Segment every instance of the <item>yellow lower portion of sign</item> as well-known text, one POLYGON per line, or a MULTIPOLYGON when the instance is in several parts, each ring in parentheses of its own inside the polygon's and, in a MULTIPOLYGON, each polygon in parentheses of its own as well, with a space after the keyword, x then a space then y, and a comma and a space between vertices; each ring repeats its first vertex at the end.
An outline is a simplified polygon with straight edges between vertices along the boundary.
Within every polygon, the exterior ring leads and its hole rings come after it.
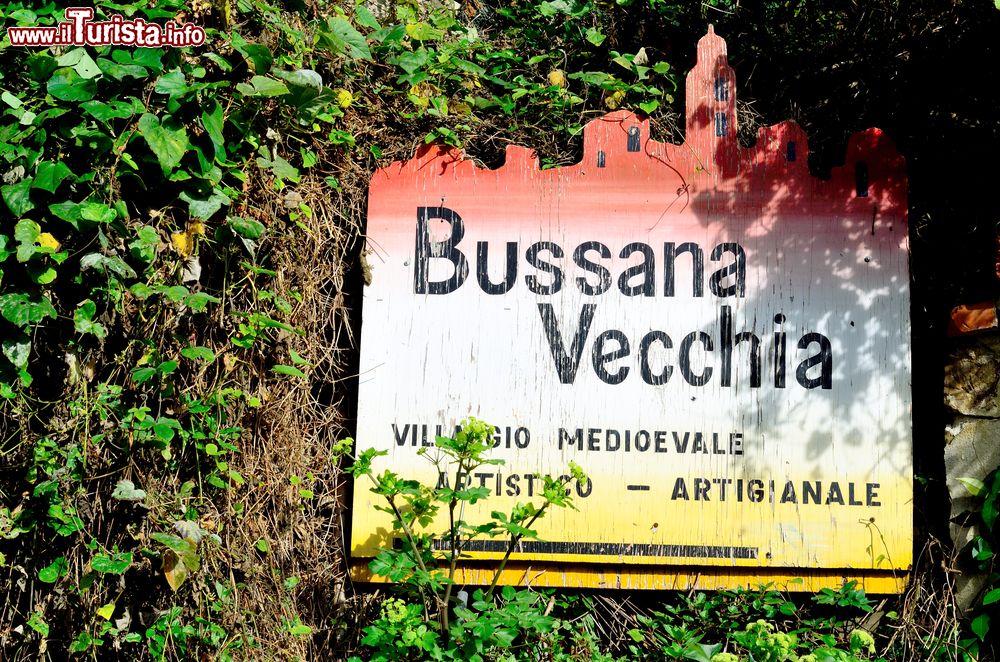
MULTIPOLYGON (((501 574, 499 584, 526 587, 549 588, 648 590, 719 590, 743 587, 754 589, 766 584, 781 591, 816 592, 824 588, 837 588, 849 581, 854 581, 869 594, 900 594, 906 589, 909 573, 877 573, 867 570, 863 575, 851 570, 841 574, 831 570, 814 571, 792 575, 779 570, 733 568, 729 570, 711 567, 683 573, 660 567, 582 565, 577 567, 551 563, 518 563, 510 562, 501 574)), ((490 585, 495 568, 488 566, 466 566, 457 569, 456 583, 472 585, 490 585)), ((374 575, 365 562, 354 561, 351 565, 351 578, 358 582, 387 583, 386 578, 374 575)))
MULTIPOLYGON (((595 471, 593 494, 575 499, 578 509, 551 509, 532 526, 539 538, 521 540, 510 561, 525 564, 588 566, 606 568, 672 566, 672 573, 688 573, 688 568, 712 566, 720 576, 731 573, 754 577, 765 569, 794 577, 801 573, 902 574, 912 563, 912 491, 910 475, 883 478, 869 498, 866 477, 817 482, 823 502, 804 501, 800 486, 814 483, 802 478, 763 482, 762 496, 753 501, 739 496, 734 487, 726 500, 670 498, 674 480, 646 481, 657 488, 646 491, 617 490, 623 482, 606 471, 595 471), (782 486, 787 483, 797 486, 794 502, 782 503, 782 486), (825 503, 831 485, 838 485, 839 502, 825 503)), ((393 529, 391 516, 376 508, 385 502, 361 481, 355 488, 351 553, 355 559, 372 558, 382 549, 391 548, 399 533, 393 529)), ((512 496, 495 494, 463 509, 459 516, 465 523, 489 522, 493 510, 508 512, 520 501, 541 502, 537 494, 512 496)), ((507 547, 506 539, 480 537, 466 544, 462 552, 483 567, 487 559, 501 559, 507 547)), ((437 477, 415 463, 400 470, 401 474, 433 486, 437 477)), ((444 508, 436 520, 419 530, 442 539, 449 526, 444 508)))

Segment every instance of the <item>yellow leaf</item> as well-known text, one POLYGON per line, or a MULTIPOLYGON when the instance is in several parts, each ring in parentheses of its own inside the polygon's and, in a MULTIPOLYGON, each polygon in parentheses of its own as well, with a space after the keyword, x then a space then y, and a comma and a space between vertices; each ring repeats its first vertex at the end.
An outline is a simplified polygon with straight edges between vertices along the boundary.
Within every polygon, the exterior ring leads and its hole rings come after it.
POLYGON ((116 606, 114 602, 111 602, 97 609, 97 615, 101 617, 106 621, 110 621, 113 614, 116 606))
POLYGON ((344 109, 348 108, 353 102, 354 98, 353 94, 345 89, 338 89, 336 92, 336 98, 339 106, 344 109))
POLYGON ((189 575, 189 571, 185 565, 174 551, 167 549, 163 555, 163 569, 164 575, 171 589, 176 592, 189 575))
POLYGON ((555 69, 550 71, 547 77, 550 85, 556 86, 562 88, 566 88, 567 80, 565 74, 561 69, 555 69))
POLYGON ((625 97, 625 93, 623 91, 619 90, 606 97, 604 101, 606 106, 613 111, 618 108, 625 97))
POLYGON ((46 248, 50 248, 54 251, 58 250, 60 246, 60 242, 51 234, 47 232, 43 232, 38 237, 37 241, 40 246, 46 248))
POLYGON ((203 222, 199 220, 191 220, 188 225, 187 231, 190 236, 205 235, 206 231, 205 226, 203 222))
POLYGON ((186 232, 180 232, 171 234, 172 244, 177 253, 182 257, 187 258, 193 253, 193 244, 192 237, 186 232))
POLYGON ((422 98, 428 99, 440 94, 440 89, 436 86, 430 83, 425 82, 421 82, 411 87, 409 91, 411 95, 422 98))
POLYGON ((223 29, 228 31, 232 23, 232 13, 229 0, 216 0, 216 7, 218 11, 218 14, 222 21, 223 29))

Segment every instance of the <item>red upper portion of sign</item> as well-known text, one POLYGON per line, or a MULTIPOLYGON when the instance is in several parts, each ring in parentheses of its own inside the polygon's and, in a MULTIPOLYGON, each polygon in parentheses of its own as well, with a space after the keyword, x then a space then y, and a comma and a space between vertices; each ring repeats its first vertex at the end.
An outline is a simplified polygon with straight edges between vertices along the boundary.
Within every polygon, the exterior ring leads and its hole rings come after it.
POLYGON ((735 73, 728 63, 726 44, 711 28, 698 44, 698 62, 686 79, 686 139, 681 145, 654 141, 650 136, 649 121, 627 111, 616 111, 590 122, 584 129, 584 156, 580 164, 541 171, 533 150, 509 145, 504 166, 494 171, 479 168, 458 150, 434 144, 420 149, 413 159, 378 170, 371 182, 372 194, 383 187, 399 190, 426 190, 429 181, 442 177, 442 182, 466 176, 497 177, 511 190, 530 181, 537 186, 549 177, 568 181, 584 176, 589 187, 635 187, 640 195, 654 181, 660 196, 666 192, 688 211, 721 214, 737 210, 807 212, 812 209, 855 211, 872 209, 874 224, 882 214, 905 221, 907 208, 905 163, 890 139, 876 127, 850 136, 844 165, 833 169, 831 178, 825 181, 809 175, 807 137, 793 120, 760 129, 755 146, 744 149, 737 143, 736 86, 735 73))

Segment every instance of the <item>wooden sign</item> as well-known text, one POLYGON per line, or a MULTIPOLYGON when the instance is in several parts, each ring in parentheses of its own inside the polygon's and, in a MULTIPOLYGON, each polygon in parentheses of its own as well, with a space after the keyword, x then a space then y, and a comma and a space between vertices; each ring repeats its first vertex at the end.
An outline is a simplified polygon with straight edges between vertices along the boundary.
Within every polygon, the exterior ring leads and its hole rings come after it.
MULTIPOLYGON (((805 133, 791 121, 761 130, 755 146, 745 149, 736 143, 735 76, 727 63, 725 42, 711 31, 698 44, 698 66, 687 76, 687 138, 681 146, 653 141, 647 120, 619 111, 586 125, 583 161, 574 166, 542 170, 530 150, 511 146, 499 170, 480 169, 456 151, 434 146, 376 173, 371 181, 367 230, 374 276, 363 303, 358 445, 388 450, 383 466, 435 486, 440 478, 418 450, 471 414, 497 426, 495 455, 506 462, 467 478, 493 494, 483 511, 463 514, 469 522, 485 521, 489 512, 537 497, 541 474, 561 475, 572 459, 590 475, 586 484, 572 484, 579 511, 555 510, 538 523, 541 541, 523 541, 503 581, 539 585, 644 588, 722 587, 804 577, 804 590, 856 578, 875 591, 900 591, 911 562, 912 456, 906 178, 904 163, 886 136, 874 128, 851 137, 845 163, 826 182, 809 175, 805 133)), ((366 560, 390 543, 390 525, 368 485, 358 482, 354 493, 351 546, 356 578, 367 579, 366 560)), ((463 581, 488 580, 489 562, 468 568, 463 581)), ((479 544, 476 558, 499 558, 499 544, 479 544)))

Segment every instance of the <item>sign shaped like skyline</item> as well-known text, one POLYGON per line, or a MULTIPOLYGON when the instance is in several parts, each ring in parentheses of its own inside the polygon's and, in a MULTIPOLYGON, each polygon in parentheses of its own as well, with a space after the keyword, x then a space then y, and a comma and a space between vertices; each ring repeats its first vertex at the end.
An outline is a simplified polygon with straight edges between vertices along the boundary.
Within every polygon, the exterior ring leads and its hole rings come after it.
MULTIPOLYGON (((736 141, 735 76, 727 62, 725 42, 711 31, 698 44, 698 63, 687 79, 687 128, 683 145, 652 141, 648 122, 628 112, 611 113, 586 125, 581 163, 542 171, 529 149, 509 147, 505 164, 497 170, 480 169, 455 150, 434 146, 377 172, 371 181, 367 230, 374 273, 363 303, 358 447, 387 450, 381 466, 434 486, 444 480, 418 451, 471 415, 497 425, 495 456, 506 462, 466 477, 493 494, 481 511, 463 514, 471 523, 539 495, 541 474, 564 475, 571 459, 590 475, 586 484, 570 483, 579 510, 554 510, 537 523, 541 541, 523 541, 504 582, 625 588, 722 587, 804 576, 821 583, 855 576, 872 590, 899 591, 912 555, 912 460, 906 166, 887 137, 873 128, 850 138, 845 162, 826 182, 808 174, 806 135, 791 121, 760 130, 755 147, 741 148, 736 141)), ((365 560, 390 543, 391 523, 363 481, 354 493, 351 546, 356 578, 366 578, 365 560)), ((471 547, 478 558, 499 558, 500 542, 487 540, 471 547)), ((473 568, 462 579, 480 581, 473 568)))

